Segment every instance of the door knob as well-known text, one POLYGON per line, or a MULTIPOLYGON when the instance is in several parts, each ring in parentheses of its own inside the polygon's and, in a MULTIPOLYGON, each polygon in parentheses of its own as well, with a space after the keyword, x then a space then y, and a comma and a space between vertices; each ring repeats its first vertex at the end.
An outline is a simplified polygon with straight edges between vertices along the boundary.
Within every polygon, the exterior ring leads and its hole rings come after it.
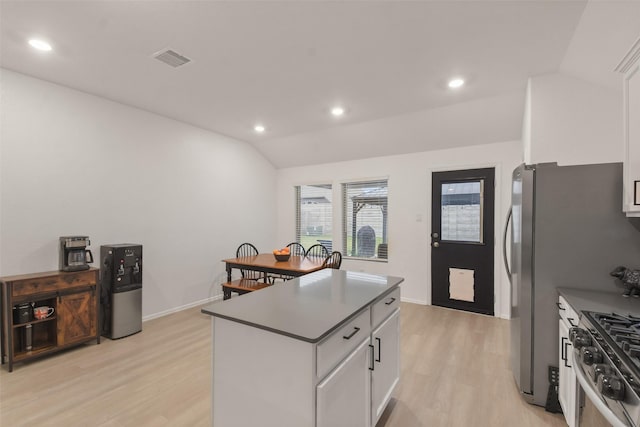
POLYGON ((439 246, 439 242, 434 242, 433 245, 433 247, 438 248, 439 246))

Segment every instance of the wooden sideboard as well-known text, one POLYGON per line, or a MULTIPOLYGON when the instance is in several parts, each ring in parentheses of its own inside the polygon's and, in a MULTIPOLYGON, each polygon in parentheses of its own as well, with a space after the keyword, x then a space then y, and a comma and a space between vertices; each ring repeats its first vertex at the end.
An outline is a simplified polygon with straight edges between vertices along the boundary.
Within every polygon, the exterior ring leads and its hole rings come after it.
POLYGON ((9 372, 13 371, 13 364, 49 354, 59 350, 95 339, 100 344, 99 309, 99 290, 98 269, 92 268, 86 270, 74 272, 57 271, 2 277, 0 280, 2 287, 1 309, 2 313, 2 364, 8 363, 9 372), (45 306, 53 308, 53 314, 43 319, 34 319, 33 314, 33 307, 45 306), (15 313, 20 306, 28 305, 30 314, 27 319, 20 319, 15 313))

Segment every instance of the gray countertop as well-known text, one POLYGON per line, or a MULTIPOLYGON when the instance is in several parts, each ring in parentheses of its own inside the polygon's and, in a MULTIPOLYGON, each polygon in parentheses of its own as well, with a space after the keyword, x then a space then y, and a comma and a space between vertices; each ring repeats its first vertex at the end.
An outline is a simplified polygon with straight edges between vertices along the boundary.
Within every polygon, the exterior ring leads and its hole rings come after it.
POLYGON ((324 269, 319 271, 260 290, 224 301, 218 301, 201 309, 203 313, 256 327, 312 343, 318 342, 350 319, 378 298, 390 292, 405 279, 398 277, 373 275, 364 273, 330 269, 324 269))
POLYGON ((632 297, 622 297, 622 290, 608 292, 578 289, 568 288, 558 288, 558 293, 565 298, 572 308, 579 312, 584 310, 607 313, 615 312, 623 315, 628 314, 636 316, 640 316, 640 299, 632 297))

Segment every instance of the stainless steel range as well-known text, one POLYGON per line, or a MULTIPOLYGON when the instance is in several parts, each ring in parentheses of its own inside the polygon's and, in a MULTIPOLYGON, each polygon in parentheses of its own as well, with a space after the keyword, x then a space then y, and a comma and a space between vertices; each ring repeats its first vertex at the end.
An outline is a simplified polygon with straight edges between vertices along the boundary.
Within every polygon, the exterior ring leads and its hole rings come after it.
POLYGON ((640 318, 631 315, 609 314, 583 311, 579 326, 570 329, 569 338, 574 347, 574 363, 577 378, 584 392, 600 413, 614 426, 640 426, 640 318))

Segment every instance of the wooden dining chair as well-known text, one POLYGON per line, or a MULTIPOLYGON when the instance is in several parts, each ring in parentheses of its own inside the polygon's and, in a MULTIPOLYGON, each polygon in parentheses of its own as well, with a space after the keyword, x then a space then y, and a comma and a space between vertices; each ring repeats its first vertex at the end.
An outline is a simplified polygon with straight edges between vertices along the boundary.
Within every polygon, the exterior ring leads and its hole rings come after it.
MULTIPOLYGON (((236 253, 236 258, 240 258, 247 257, 257 256, 259 252, 253 244, 249 243, 243 243, 237 248, 236 253)), ((264 274, 260 272, 254 270, 240 269, 242 278, 247 279, 254 280, 258 280, 264 276, 264 274)))
MULTIPOLYGON (((224 301, 231 298, 231 293, 234 292, 240 295, 264 288, 270 285, 264 273, 253 270, 245 269, 240 269, 241 275, 240 279, 230 281, 222 284, 223 296, 224 301)), ((236 249, 236 258, 257 256, 259 252, 253 244, 249 243, 243 243, 236 249)))
POLYGON ((342 260, 342 256, 341 252, 335 251, 328 256, 326 258, 323 263, 323 268, 340 269, 341 264, 342 260))
POLYGON ((293 256, 304 256, 306 255, 306 251, 303 245, 299 243, 295 242, 292 242, 287 245, 288 248, 290 248, 290 254, 293 256))
MULTIPOLYGON (((297 242, 293 242, 286 245, 290 250, 290 256, 300 256, 304 257, 306 253, 304 246, 297 242)), ((278 274, 276 275, 268 275, 268 279, 270 283, 275 283, 276 280, 284 280, 282 281, 290 280, 296 278, 293 276, 282 274, 278 274)))
POLYGON ((329 252, 326 247, 320 244, 317 244, 312 246, 307 250, 305 256, 308 257, 325 258, 329 256, 329 252))

